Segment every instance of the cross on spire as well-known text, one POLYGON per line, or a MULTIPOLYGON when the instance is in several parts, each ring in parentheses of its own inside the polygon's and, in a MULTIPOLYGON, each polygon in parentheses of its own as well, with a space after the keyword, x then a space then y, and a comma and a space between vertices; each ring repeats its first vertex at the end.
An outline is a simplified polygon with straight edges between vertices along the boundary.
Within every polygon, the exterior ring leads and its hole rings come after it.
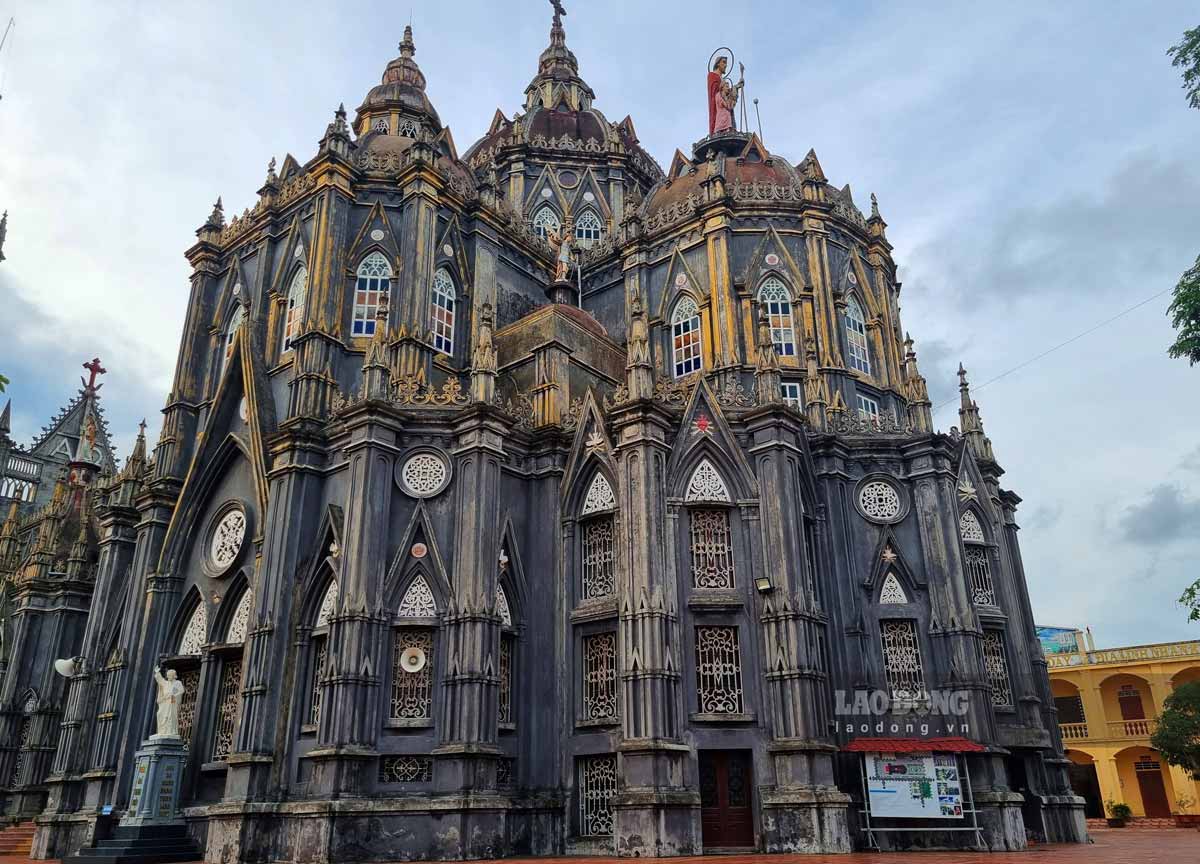
POLYGON ((107 370, 103 368, 98 357, 81 365, 90 372, 90 379, 84 383, 85 389, 91 392, 97 391, 102 385, 96 385, 96 379, 98 375, 106 374, 107 370))
POLYGON ((566 15, 567 13, 560 0, 549 0, 554 10, 553 24, 556 26, 561 26, 561 16, 566 15))

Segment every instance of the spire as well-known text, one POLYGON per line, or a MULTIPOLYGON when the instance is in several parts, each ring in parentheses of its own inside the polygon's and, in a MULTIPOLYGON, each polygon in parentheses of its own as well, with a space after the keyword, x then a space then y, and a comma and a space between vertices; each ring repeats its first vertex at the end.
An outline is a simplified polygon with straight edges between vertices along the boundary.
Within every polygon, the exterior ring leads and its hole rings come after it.
POLYGON ((880 215, 877 198, 875 194, 871 193, 870 197, 871 205, 871 211, 869 219, 867 221, 867 226, 871 236, 881 239, 886 239, 886 230, 887 224, 880 215))
POLYGON ((0 435, 8 435, 11 431, 11 399, 8 399, 2 411, 0 411, 0 435))
POLYGON ((774 404, 782 402, 782 397, 778 357, 773 341, 769 320, 764 306, 760 303, 758 307, 756 349, 757 356, 755 376, 757 400, 760 405, 774 404))
POLYGON ((389 394, 389 387, 391 378, 389 366, 387 362, 388 294, 384 293, 380 297, 376 312, 374 332, 366 352, 362 369, 362 399, 385 399, 389 394))
POLYGON ((982 460, 995 462, 990 440, 984 434, 982 421, 977 404, 971 398, 966 370, 960 362, 958 371, 960 396, 960 407, 959 411, 961 432, 975 456, 982 460))
POLYGON ((81 497, 79 513, 79 527, 77 535, 68 555, 66 571, 68 577, 72 579, 79 579, 85 576, 84 570, 87 558, 88 542, 88 532, 90 513, 90 500, 91 496, 85 493, 81 497))
POLYGON ((580 77, 577 58, 566 46, 566 35, 561 18, 567 13, 560 0, 550 0, 554 11, 550 31, 549 44, 539 57, 538 72, 526 89, 526 109, 531 110, 539 106, 549 110, 555 110, 563 99, 567 100, 568 107, 574 111, 590 109, 594 93, 580 77))
POLYGON ((5 210, 0 218, 0 261, 6 260, 3 252, 3 247, 6 236, 7 228, 7 210, 5 210))
POLYGON ((218 196, 213 208, 204 226, 206 227, 219 229, 225 227, 225 221, 223 211, 222 197, 218 196))
POLYGON ((922 433, 932 433, 932 423, 931 402, 929 398, 926 379, 921 375, 917 363, 917 356, 913 348, 913 340, 906 331, 905 348, 904 375, 907 388, 907 396, 909 403, 909 419, 915 430, 922 433))
POLYGON ((346 120, 346 111, 343 103, 339 103, 332 122, 328 124, 324 135, 318 144, 320 153, 332 152, 344 157, 348 155, 350 142, 350 130, 346 120))
POLYGON ((654 381, 653 367, 650 353, 647 317, 640 289, 636 289, 631 302, 631 314, 628 341, 628 354, 626 386, 630 400, 650 399, 653 395, 654 381))
POLYGON ((493 338, 494 318, 491 303, 483 303, 480 311, 478 332, 472 358, 472 372, 471 379, 472 399, 477 402, 491 403, 495 395, 496 358, 493 338))

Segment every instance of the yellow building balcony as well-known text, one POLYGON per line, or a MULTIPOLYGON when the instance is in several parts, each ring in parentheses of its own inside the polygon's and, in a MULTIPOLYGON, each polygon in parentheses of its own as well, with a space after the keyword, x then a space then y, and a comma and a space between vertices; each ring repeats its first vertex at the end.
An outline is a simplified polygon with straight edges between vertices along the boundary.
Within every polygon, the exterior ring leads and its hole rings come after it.
POLYGON ((1146 738, 1153 734, 1157 726, 1157 718, 1150 718, 1146 719, 1109 721, 1107 725, 1109 737, 1146 738))
POLYGON ((1066 723, 1060 725, 1061 737, 1065 740, 1078 740, 1088 738, 1088 727, 1087 723, 1066 723))

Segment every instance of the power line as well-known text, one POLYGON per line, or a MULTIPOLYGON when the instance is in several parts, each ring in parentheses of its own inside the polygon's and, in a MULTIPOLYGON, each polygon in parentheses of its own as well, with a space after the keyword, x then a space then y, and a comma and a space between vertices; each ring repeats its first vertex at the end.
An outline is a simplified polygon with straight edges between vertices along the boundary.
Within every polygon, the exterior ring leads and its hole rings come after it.
MULTIPOLYGON (((1080 333, 1064 341, 978 385, 972 385, 972 389, 977 391, 1018 371, 1062 348, 1067 346, 1113 322, 1173 290, 1173 288, 1167 288, 1145 299, 1080 333)), ((938 405, 933 409, 935 413, 946 407, 955 403, 957 399, 950 399, 938 405)))

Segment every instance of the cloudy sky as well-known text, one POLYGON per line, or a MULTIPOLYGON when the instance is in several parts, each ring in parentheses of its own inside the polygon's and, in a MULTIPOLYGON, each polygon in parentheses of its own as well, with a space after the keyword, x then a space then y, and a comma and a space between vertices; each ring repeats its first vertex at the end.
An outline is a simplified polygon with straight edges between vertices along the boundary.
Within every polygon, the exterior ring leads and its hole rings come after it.
MULTIPOLYGON (((760 100, 765 144, 795 162, 813 146, 832 182, 851 185, 860 203, 876 192, 902 272, 904 322, 915 338, 943 430, 956 422, 954 369, 961 358, 979 385, 1172 286, 1200 251, 1200 111, 1189 110, 1164 50, 1200 21, 1194 2, 972 4, 813 2, 565 3, 568 42, 610 120, 632 114, 643 143, 663 165, 705 131, 704 65, 713 48, 728 44, 747 67, 747 94, 760 100)), ((393 3, 0 2, 0 18, 16 15, 16 28, 0 59, 0 207, 11 211, 5 262, 0 265, 0 371, 12 378, 14 437, 25 443, 77 388, 80 363, 98 353, 109 370, 102 393, 122 457, 143 414, 156 437, 188 291, 185 250, 219 194, 229 216, 254 202, 271 156, 308 159, 339 101, 352 110, 395 54, 409 7, 393 3)), ((1091 627, 1102 646, 1200 637, 1174 600, 1200 572, 1200 372, 1164 354, 1172 339, 1163 296, 1059 350, 975 392, 1009 487, 1022 496, 1022 542, 1035 611, 1042 624, 1091 627)), ((418 56, 433 100, 462 152, 485 131, 495 108, 517 110, 548 34, 547 2, 411 2, 418 56)))

